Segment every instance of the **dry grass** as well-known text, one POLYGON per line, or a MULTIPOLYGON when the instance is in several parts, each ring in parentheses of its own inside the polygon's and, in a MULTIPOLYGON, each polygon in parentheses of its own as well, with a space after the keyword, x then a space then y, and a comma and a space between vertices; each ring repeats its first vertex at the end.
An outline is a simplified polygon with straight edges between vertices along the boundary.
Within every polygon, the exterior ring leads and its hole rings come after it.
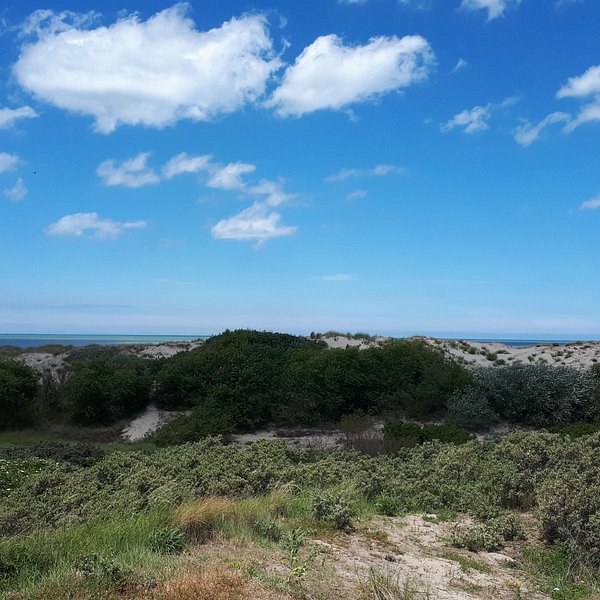
POLYGON ((165 584, 154 597, 158 600, 244 600, 250 598, 248 582, 239 574, 231 570, 220 567, 213 567, 198 573, 186 573, 165 584))
POLYGON ((190 540, 200 543, 206 542, 212 537, 216 528, 226 520, 234 517, 236 510, 236 502, 228 498, 216 497, 211 498, 204 498, 179 509, 175 515, 174 524, 182 529, 190 540))

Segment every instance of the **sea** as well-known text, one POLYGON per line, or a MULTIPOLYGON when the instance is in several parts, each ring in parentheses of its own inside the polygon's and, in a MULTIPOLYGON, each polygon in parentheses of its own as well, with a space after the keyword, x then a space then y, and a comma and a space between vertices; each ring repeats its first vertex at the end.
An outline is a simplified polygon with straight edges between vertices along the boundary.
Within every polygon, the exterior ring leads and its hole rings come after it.
POLYGON ((41 334, 0 334, 0 346, 15 346, 21 348, 29 348, 50 345, 83 346, 95 344, 104 345, 124 345, 129 344, 152 345, 170 342, 187 342, 200 339, 208 339, 209 335, 190 335, 186 336, 178 335, 105 335, 41 334))
MULTIPOLYGON (((68 334, 0 334, 0 346, 13 346, 21 348, 30 348, 50 345, 83 346, 95 344, 102 345, 124 345, 131 344, 150 345, 171 342, 185 342, 208 339, 210 335, 124 335, 82 334, 78 335, 68 334)), ((553 344, 564 345, 575 342, 575 339, 534 339, 452 338, 456 339, 464 339, 464 341, 490 343, 496 342, 515 347, 523 347, 539 345, 549 345, 553 344)))

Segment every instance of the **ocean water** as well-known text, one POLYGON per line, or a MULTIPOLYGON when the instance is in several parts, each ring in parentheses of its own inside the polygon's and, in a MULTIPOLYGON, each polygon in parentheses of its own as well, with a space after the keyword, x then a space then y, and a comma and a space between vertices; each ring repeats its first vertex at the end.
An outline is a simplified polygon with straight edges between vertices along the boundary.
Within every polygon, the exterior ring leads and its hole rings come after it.
POLYGON ((200 339, 206 339, 210 336, 202 335, 187 336, 175 335, 78 335, 36 334, 0 334, 0 346, 14 346, 22 348, 36 347, 54 344, 61 345, 83 346, 92 344, 109 345, 138 344, 149 345, 175 341, 180 342, 185 342, 200 339))
POLYGON ((540 345, 565 345, 574 343, 579 340, 541 339, 474 339, 470 338, 464 340, 468 342, 495 343, 501 343, 507 346, 516 347, 524 347, 540 345))

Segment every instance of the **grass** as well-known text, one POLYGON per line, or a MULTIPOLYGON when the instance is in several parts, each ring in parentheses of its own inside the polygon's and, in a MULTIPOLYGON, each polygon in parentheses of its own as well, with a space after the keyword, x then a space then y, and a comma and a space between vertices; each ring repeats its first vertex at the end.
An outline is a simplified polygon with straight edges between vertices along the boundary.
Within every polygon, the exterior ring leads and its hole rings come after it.
POLYGON ((490 566, 482 562, 466 556, 457 552, 448 550, 441 555, 442 558, 458 563, 461 569, 464 573, 468 573, 474 571, 485 574, 490 574, 494 571, 490 566))
POLYGON ((359 600, 428 600, 433 597, 428 590, 420 589, 414 582, 409 579, 401 580, 398 576, 391 573, 371 568, 365 578, 359 578, 359 600))
POLYGON ((132 570, 146 572, 151 572, 173 559, 168 556, 157 553, 152 548, 152 533, 170 522, 170 513, 156 511, 132 517, 116 517, 111 520, 100 523, 74 527, 26 537, 8 539, 0 542, 0 599, 9 589, 23 592, 43 585, 67 581, 83 558, 94 555, 109 560, 114 560, 123 571, 132 570))

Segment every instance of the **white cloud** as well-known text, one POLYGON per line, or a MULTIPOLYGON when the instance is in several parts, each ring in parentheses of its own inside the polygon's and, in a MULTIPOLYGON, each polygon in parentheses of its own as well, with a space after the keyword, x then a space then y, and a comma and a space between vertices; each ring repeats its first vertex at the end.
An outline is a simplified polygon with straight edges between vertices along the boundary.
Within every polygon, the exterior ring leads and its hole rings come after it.
POLYGON ((445 133, 450 131, 456 127, 462 127, 464 132, 468 134, 472 134, 476 132, 489 129, 488 121, 491 117, 492 104, 484 106, 477 106, 469 110, 464 110, 456 115, 446 123, 440 126, 441 131, 445 133))
POLYGON ((162 171, 165 178, 170 179, 177 175, 187 173, 197 173, 202 171, 206 171, 210 169, 210 162, 212 159, 212 155, 203 155, 191 156, 184 152, 183 152, 171 158, 163 168, 162 171))
POLYGON ((360 4, 364 4, 369 0, 338 0, 338 3, 341 4, 346 4, 353 5, 360 4))
POLYGON ((434 63, 434 55, 428 42, 422 36, 390 37, 373 38, 364 46, 345 45, 337 35, 332 34, 318 38, 300 54, 293 65, 287 68, 281 84, 267 101, 266 106, 275 109, 279 116, 298 116, 322 109, 339 110, 352 103, 369 101, 385 93, 400 89, 426 79, 434 63))
POLYGON ((427 10, 431 9, 432 5, 431 0, 397 0, 401 6, 417 10, 427 10))
POLYGON ((15 169, 20 161, 19 157, 15 155, 9 154, 4 152, 0 152, 0 173, 11 171, 15 169))
POLYGON ((28 191, 26 187, 22 178, 18 178, 15 184, 10 188, 3 190, 3 194, 10 200, 14 202, 18 202, 24 199, 27 195, 28 191))
POLYGON ((560 88, 556 95, 559 98, 581 98, 592 97, 591 101, 583 106, 578 115, 565 126, 565 131, 569 133, 582 124, 590 122, 600 121, 600 64, 589 68, 583 75, 569 78, 567 84, 560 88))
POLYGON ((246 185, 242 178, 243 175, 254 172, 256 168, 255 165, 238 162, 216 168, 207 183, 209 187, 226 190, 240 190, 244 189, 246 185))
POLYGON ((487 17, 489 21, 499 17, 503 16, 506 10, 512 8, 516 8, 521 2, 521 0, 462 0, 461 9, 474 11, 479 10, 486 10, 488 14, 487 17))
POLYGON ((455 72, 462 69, 467 67, 468 66, 468 62, 464 59, 460 57, 455 66, 452 70, 452 72, 455 72))
POLYGON ((397 173, 403 173, 405 169, 403 167, 395 165, 380 164, 372 168, 364 169, 348 168, 344 168, 333 174, 326 177, 324 182, 340 182, 355 177, 382 176, 397 173))
POLYGON ((158 13, 143 22, 134 14, 121 19, 109 26, 89 29, 89 22, 73 22, 73 13, 54 14, 49 10, 33 29, 38 37, 31 43, 23 45, 19 59, 13 68, 16 78, 22 86, 42 99, 60 108, 95 117, 95 130, 108 134, 122 124, 164 127, 182 119, 206 121, 220 115, 233 112, 263 95, 267 81, 281 63, 274 53, 266 19, 259 15, 235 18, 210 31, 200 32, 186 15, 188 4, 182 3, 158 13))
POLYGON ((283 186, 281 182, 268 180, 262 180, 256 185, 247 187, 246 192, 254 196, 263 196, 265 204, 272 207, 278 206, 296 197, 298 195, 288 193, 283 190, 283 186))
POLYGON ((212 227, 212 234, 215 239, 227 239, 256 242, 258 246, 262 246, 267 240, 292 234, 296 232, 298 228, 293 226, 285 226, 281 224, 281 213, 271 210, 269 206, 262 202, 255 202, 251 206, 232 217, 220 221, 212 227))
POLYGON ((359 200, 364 198, 368 196, 368 191, 366 190, 356 190, 352 192, 351 192, 346 196, 346 200, 350 201, 359 200))
POLYGON ((335 274, 331 275, 323 275, 320 279, 324 281, 337 282, 345 282, 354 280, 356 278, 352 275, 346 274, 335 274))
POLYGON ((600 208, 600 195, 597 195, 597 196, 584 202, 580 205, 580 209, 585 210, 597 209, 600 208))
POLYGON ((572 118, 568 114, 560 112, 553 112, 538 123, 534 125, 528 122, 516 128, 514 135, 515 140, 522 146, 528 146, 539 138, 545 128, 553 124, 563 122, 568 122, 572 118))
POLYGON ((14 124, 17 120, 27 118, 33 118, 38 116, 37 112, 29 106, 26 106, 15 109, 4 108, 0 109, 0 129, 7 128, 14 124))
POLYGON ((146 185, 158 183, 160 179, 156 173, 146 165, 149 153, 141 153, 136 156, 118 165, 114 160, 106 160, 99 165, 96 171, 97 175, 102 179, 104 184, 108 186, 122 186, 136 188, 146 185))
POLYGON ((566 84, 560 88, 557 94, 557 98, 574 97, 584 97, 596 94, 600 94, 600 64, 589 68, 583 75, 569 78, 566 84))
POLYGON ((141 221, 122 222, 100 217, 96 212, 90 213, 78 213, 64 216, 54 223, 48 226, 45 231, 46 235, 51 236, 81 237, 85 234, 90 234, 89 237, 97 239, 114 239, 120 236, 128 229, 139 229, 147 227, 147 222, 141 221))

